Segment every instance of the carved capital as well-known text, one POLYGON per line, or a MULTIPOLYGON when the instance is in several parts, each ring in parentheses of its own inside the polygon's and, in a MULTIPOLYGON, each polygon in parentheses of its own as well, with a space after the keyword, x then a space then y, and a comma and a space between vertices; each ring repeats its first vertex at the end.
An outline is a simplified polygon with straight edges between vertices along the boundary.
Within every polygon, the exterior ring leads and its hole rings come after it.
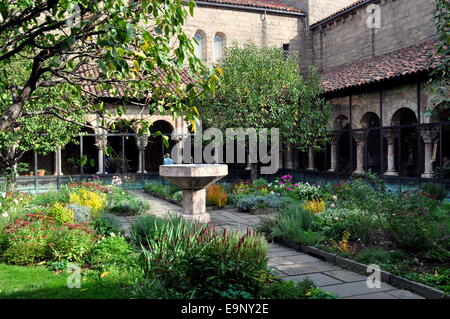
POLYGON ((398 137, 398 129, 396 128, 387 128, 383 129, 383 136, 387 138, 388 140, 392 140, 397 137, 398 137))
POLYGON ((335 145, 338 143, 339 139, 339 138, 341 134, 342 133, 334 131, 329 133, 330 140, 330 144, 335 145))
POLYGON ((424 142, 424 143, 428 144, 429 143, 433 143, 438 137, 438 129, 435 127, 430 127, 425 128, 422 128, 421 131, 421 135, 424 142))
POLYGON ((107 136, 105 135, 101 135, 99 136, 95 136, 95 141, 96 141, 95 145, 96 145, 98 149, 103 150, 107 147, 107 136))
POLYGON ((367 135, 368 135, 367 131, 354 131, 352 134, 357 144, 361 144, 366 142, 367 135))
POLYGON ((136 136, 136 144, 138 149, 141 150, 145 150, 148 144, 148 135, 144 135, 146 134, 140 136, 136 136))

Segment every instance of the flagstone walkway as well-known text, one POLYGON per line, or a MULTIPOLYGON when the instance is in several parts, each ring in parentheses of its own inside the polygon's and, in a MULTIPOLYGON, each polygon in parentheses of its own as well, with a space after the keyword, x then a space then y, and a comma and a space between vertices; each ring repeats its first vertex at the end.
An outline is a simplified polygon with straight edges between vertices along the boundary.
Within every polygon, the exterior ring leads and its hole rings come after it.
MULTIPOLYGON (((329 291, 341 298, 346 299, 425 299, 409 291, 399 289, 387 284, 381 283, 381 288, 368 288, 366 284, 367 277, 341 268, 337 266, 314 257, 284 246, 276 244, 269 244, 268 261, 268 265, 272 268, 274 273, 282 280, 289 281, 301 281, 308 277, 311 280, 319 287, 325 291, 329 291)), ((223 209, 209 212, 213 224, 219 228, 225 228, 235 230, 245 231, 249 228, 253 230, 259 223, 262 217, 254 215, 238 212, 233 209, 223 209)), ((180 214, 182 209, 178 206, 154 197, 147 194, 142 191, 131 191, 134 195, 144 198, 150 202, 151 207, 148 213, 162 217, 170 213, 180 214)), ((130 217, 121 217, 123 227, 127 232, 132 223, 136 220, 136 216, 130 217)), ((263 218, 269 217, 265 214, 263 218)))

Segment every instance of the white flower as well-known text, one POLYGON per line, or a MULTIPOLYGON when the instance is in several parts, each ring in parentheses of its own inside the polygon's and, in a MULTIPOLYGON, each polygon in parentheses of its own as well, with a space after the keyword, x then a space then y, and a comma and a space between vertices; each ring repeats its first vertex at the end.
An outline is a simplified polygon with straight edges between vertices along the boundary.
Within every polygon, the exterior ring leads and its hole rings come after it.
POLYGON ((16 204, 18 204, 20 202, 16 199, 15 199, 12 201, 16 204))
POLYGON ((8 213, 6 212, 4 212, 1 216, 5 218, 9 217, 8 213))
POLYGON ((19 198, 19 201, 23 201, 23 198, 19 198))
POLYGON ((332 197, 334 201, 337 201, 337 196, 336 195, 332 195, 334 196, 332 197))
POLYGON ((334 221, 339 221, 339 218, 337 217, 333 218, 336 220, 334 221))
POLYGON ((330 208, 334 209, 336 207, 335 204, 332 203, 330 206, 330 208))
POLYGON ((4 198, 6 198, 6 193, 2 193, 1 197, 2 196, 4 198))

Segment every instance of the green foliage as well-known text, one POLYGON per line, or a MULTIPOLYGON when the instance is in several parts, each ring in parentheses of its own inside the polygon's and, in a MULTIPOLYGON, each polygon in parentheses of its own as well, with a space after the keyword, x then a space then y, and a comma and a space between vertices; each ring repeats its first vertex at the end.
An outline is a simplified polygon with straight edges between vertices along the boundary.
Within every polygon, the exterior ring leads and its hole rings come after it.
POLYGON ((435 199, 440 201, 444 200, 448 192, 445 186, 438 184, 430 182, 423 184, 421 184, 419 189, 424 192, 429 194, 435 199))
POLYGON ((172 195, 172 199, 178 202, 182 202, 183 197, 182 192, 183 191, 178 191, 176 192, 172 195))
POLYGON ((59 225, 61 225, 65 223, 73 223, 74 221, 74 211, 71 209, 62 205, 61 203, 55 203, 53 206, 48 209, 47 210, 47 215, 54 218, 55 222, 59 225))
POLYGON ((116 264, 120 264, 126 261, 129 256, 133 251, 130 245, 123 236, 110 235, 102 238, 95 246, 92 251, 90 258, 90 264, 101 264, 105 265, 116 264))
POLYGON ((399 250, 388 250, 377 248, 369 247, 371 248, 365 248, 360 252, 356 255, 356 261, 367 264, 377 264, 398 263, 403 261, 407 259, 407 255, 403 252, 399 250))
POLYGON ((323 240, 323 236, 319 233, 312 230, 314 216, 310 211, 306 210, 297 204, 291 204, 280 212, 277 217, 276 224, 272 232, 273 236, 286 239, 298 244, 312 245, 323 240))
MULTIPOLYGON (((147 238, 153 238, 155 232, 157 232, 164 222, 162 219, 157 217, 153 215, 146 215, 138 218, 136 222, 131 226, 130 231, 133 241, 138 245, 145 245, 147 242, 147 238)), ((172 221, 174 223, 178 220, 176 219, 172 221)))
POLYGON ((57 191, 50 191, 33 196, 33 198, 31 202, 32 204, 40 206, 44 206, 48 205, 49 206, 53 205, 57 203, 68 203, 69 199, 69 189, 67 188, 63 188, 57 191))
POLYGON ((88 232, 82 230, 76 229, 66 229, 60 232, 59 231, 59 236, 54 236, 51 241, 48 245, 50 246, 53 259, 57 261, 67 260, 68 261, 80 261, 86 259, 94 246, 94 238, 92 234, 88 232))
POLYGON ((156 194, 162 196, 166 198, 170 198, 177 192, 181 190, 176 186, 172 184, 162 184, 156 181, 149 181, 144 184, 144 191, 150 194, 156 194))
POLYGON ((110 214, 123 215, 139 215, 149 210, 150 208, 148 201, 138 198, 119 188, 114 188, 111 194, 108 194, 108 200, 104 211, 110 214))
POLYGON ((327 141, 327 128, 331 115, 331 106, 326 100, 320 97, 321 89, 316 70, 311 67, 308 77, 304 78, 300 74, 298 64, 299 60, 298 56, 292 55, 287 56, 282 49, 273 47, 264 47, 260 48, 251 43, 247 43, 241 47, 235 44, 229 47, 223 60, 219 63, 219 67, 224 71, 220 83, 214 92, 207 94, 201 102, 200 112, 205 126, 223 129, 241 127, 249 127, 257 129, 274 127, 279 128, 281 140, 286 143, 290 143, 304 150, 311 146, 315 147, 327 141))
POLYGON ((283 207, 287 204, 288 200, 285 198, 275 195, 271 194, 266 196, 258 195, 249 195, 240 199, 237 204, 237 209, 242 212, 248 212, 256 209, 273 208, 279 209, 283 207))
POLYGON ((54 218, 45 215, 41 212, 36 214, 29 214, 24 218, 19 218, 9 225, 4 231, 8 237, 7 242, 7 247, 2 256, 2 260, 8 263, 21 265, 48 260, 60 260, 79 261, 86 257, 93 245, 95 240, 93 232, 88 228, 88 224, 68 224, 57 226, 54 218))
POLYGON ((221 233, 216 232, 208 225, 194 224, 186 222, 177 218, 170 218, 161 222, 155 222, 154 232, 149 236, 146 244, 142 251, 148 276, 161 280, 162 285, 168 289, 175 289, 183 293, 190 291, 195 291, 198 298, 219 298, 226 291, 233 287, 245 287, 245 292, 254 296, 261 286, 256 277, 258 273, 266 270, 266 242, 261 236, 251 233, 244 235, 235 232, 230 233, 225 230, 221 233))
POLYGON ((315 226, 316 229, 321 231, 326 237, 336 241, 341 240, 344 232, 346 231, 350 233, 350 239, 363 242, 364 243, 369 243, 378 238, 382 235, 381 228, 383 221, 379 215, 360 209, 355 209, 337 208, 335 209, 328 209, 316 215, 315 226))
POLYGON ((405 274, 404 277, 410 280, 417 281, 415 282, 423 283, 429 286, 437 288, 443 291, 446 295, 450 295, 450 269, 446 268, 439 268, 434 271, 434 273, 423 272, 421 273, 414 272, 405 274))
POLYGON ((119 218, 114 215, 110 214, 105 214, 100 217, 92 222, 92 224, 94 228, 97 233, 105 236, 110 234, 112 233, 116 234, 120 234, 122 232, 121 223, 119 219, 119 218))

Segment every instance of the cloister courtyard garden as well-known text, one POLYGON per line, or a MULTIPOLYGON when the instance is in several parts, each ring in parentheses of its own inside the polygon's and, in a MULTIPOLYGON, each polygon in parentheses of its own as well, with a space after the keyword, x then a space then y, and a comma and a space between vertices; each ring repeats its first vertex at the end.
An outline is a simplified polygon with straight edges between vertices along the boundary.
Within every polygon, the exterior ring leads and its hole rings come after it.
MULTIPOLYGON (((261 41, 231 41, 223 31, 214 33, 212 44, 205 44, 209 33, 189 28, 196 9, 218 5, 190 0, 93 1, 77 0, 0 1, 0 299, 131 299, 232 300, 262 302, 289 299, 304 303, 339 303, 341 299, 450 299, 450 183, 449 22, 449 2, 437 0, 433 8, 433 41, 377 55, 358 61, 330 77, 324 61, 308 60, 315 50, 300 46, 303 31, 285 41, 280 45, 264 35, 261 41), (375 74, 373 82, 346 83, 352 71, 363 78, 389 67, 386 59, 396 60, 398 71, 387 70, 384 78, 375 74), (374 68, 368 71, 354 71, 361 66, 374 68)), ((246 2, 224 1, 219 9, 258 13, 258 23, 265 23, 268 14, 304 20, 307 12, 279 1, 246 2)), ((315 23, 308 26, 312 41, 323 49, 324 38, 314 39, 315 23)), ((360 1, 337 14, 346 14, 372 1, 360 1)), ((199 314, 190 308, 181 314, 199 314)))

